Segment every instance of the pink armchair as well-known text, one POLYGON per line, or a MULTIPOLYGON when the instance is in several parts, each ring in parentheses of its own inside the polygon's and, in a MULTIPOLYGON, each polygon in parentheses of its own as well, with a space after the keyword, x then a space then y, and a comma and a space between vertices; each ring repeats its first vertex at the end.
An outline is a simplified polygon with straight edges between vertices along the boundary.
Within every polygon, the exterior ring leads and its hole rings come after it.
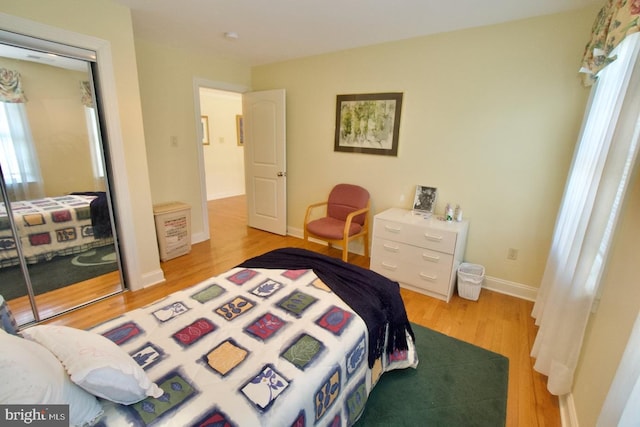
POLYGON ((368 228, 370 205, 370 195, 368 191, 360 186, 349 184, 338 184, 331 191, 327 201, 311 204, 307 209, 304 222, 304 238, 307 242, 310 237, 325 241, 330 245, 335 244, 341 245, 343 250, 342 261, 348 261, 348 246, 350 241, 356 238, 363 237, 365 256, 369 256, 368 228), (326 206, 326 216, 318 219, 312 219, 312 214, 315 209, 326 206))

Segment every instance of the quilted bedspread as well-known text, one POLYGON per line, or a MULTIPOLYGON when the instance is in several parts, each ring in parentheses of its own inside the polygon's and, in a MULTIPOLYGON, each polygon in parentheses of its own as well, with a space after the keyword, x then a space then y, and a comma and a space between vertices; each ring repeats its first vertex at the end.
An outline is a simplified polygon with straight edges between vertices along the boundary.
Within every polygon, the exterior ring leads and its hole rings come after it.
MULTIPOLYGON (((106 245, 113 242, 112 238, 95 239, 91 218, 90 203, 95 196, 67 195, 58 197, 46 198, 36 200, 12 202, 11 206, 18 232, 21 237, 22 250, 28 263, 34 263, 44 260, 49 260, 55 256, 75 254, 92 248, 106 245)), ((19 262, 17 256, 16 244, 12 232, 4 203, 0 203, 0 267, 15 265, 19 262)))
POLYGON ((144 308, 138 309, 100 325, 92 330, 113 340, 129 353, 166 393, 159 398, 149 398, 129 406, 102 401, 106 413, 97 425, 110 426, 190 426, 194 425, 275 426, 352 425, 362 413, 369 393, 382 373, 389 370, 416 366, 418 361, 413 342, 407 333, 408 349, 383 354, 370 369, 367 362, 368 344, 367 327, 362 319, 309 269, 296 270, 235 267, 227 272, 169 296, 144 308))

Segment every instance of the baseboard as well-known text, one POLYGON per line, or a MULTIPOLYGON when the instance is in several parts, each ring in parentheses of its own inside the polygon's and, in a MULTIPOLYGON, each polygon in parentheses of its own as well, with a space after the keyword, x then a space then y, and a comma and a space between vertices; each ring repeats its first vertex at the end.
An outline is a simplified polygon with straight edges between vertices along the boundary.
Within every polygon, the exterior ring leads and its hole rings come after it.
POLYGON ((217 200, 220 199, 234 197, 245 195, 245 191, 236 191, 232 192, 226 192, 211 194, 207 194, 207 201, 217 200))
POLYGON ((204 241, 209 240, 210 237, 205 233, 203 232, 199 232, 201 233, 192 233, 191 237, 192 243, 192 244, 199 243, 204 241))
POLYGON ((142 288, 146 288, 162 283, 166 281, 163 270, 159 269, 154 271, 149 272, 142 275, 141 280, 142 288))
POLYGON ((287 235, 298 238, 303 239, 304 237, 304 233, 303 229, 291 227, 287 227, 287 235))
POLYGON ((485 276, 485 279, 483 287, 489 290, 512 296, 531 301, 535 301, 537 296, 538 289, 530 286, 489 276, 485 276))
POLYGON ((565 395, 559 396, 559 405, 561 420, 561 427, 578 427, 579 425, 573 397, 571 393, 565 395))

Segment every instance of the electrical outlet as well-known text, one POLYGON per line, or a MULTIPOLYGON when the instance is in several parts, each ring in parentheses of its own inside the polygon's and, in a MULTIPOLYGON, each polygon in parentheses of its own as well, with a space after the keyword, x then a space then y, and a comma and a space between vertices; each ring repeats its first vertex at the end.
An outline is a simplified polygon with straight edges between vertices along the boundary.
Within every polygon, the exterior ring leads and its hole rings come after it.
POLYGON ((517 260, 518 256, 518 249, 510 248, 509 247, 507 254, 507 259, 512 260, 517 260))

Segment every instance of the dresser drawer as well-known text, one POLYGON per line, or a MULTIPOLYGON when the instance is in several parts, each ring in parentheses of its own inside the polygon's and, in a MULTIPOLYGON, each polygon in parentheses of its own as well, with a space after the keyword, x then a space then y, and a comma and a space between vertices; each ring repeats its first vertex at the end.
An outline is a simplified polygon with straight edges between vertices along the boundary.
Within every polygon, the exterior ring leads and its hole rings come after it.
POLYGON ((401 242, 416 246, 450 254, 454 254, 457 235, 457 232, 433 228, 428 228, 412 224, 409 224, 381 219, 377 219, 374 223, 374 228, 373 235, 378 238, 401 242))
POLYGON ((453 261, 452 255, 404 244, 389 240, 376 238, 372 251, 371 262, 371 269, 393 280, 410 284, 419 288, 425 289, 446 296, 449 288, 453 261))

